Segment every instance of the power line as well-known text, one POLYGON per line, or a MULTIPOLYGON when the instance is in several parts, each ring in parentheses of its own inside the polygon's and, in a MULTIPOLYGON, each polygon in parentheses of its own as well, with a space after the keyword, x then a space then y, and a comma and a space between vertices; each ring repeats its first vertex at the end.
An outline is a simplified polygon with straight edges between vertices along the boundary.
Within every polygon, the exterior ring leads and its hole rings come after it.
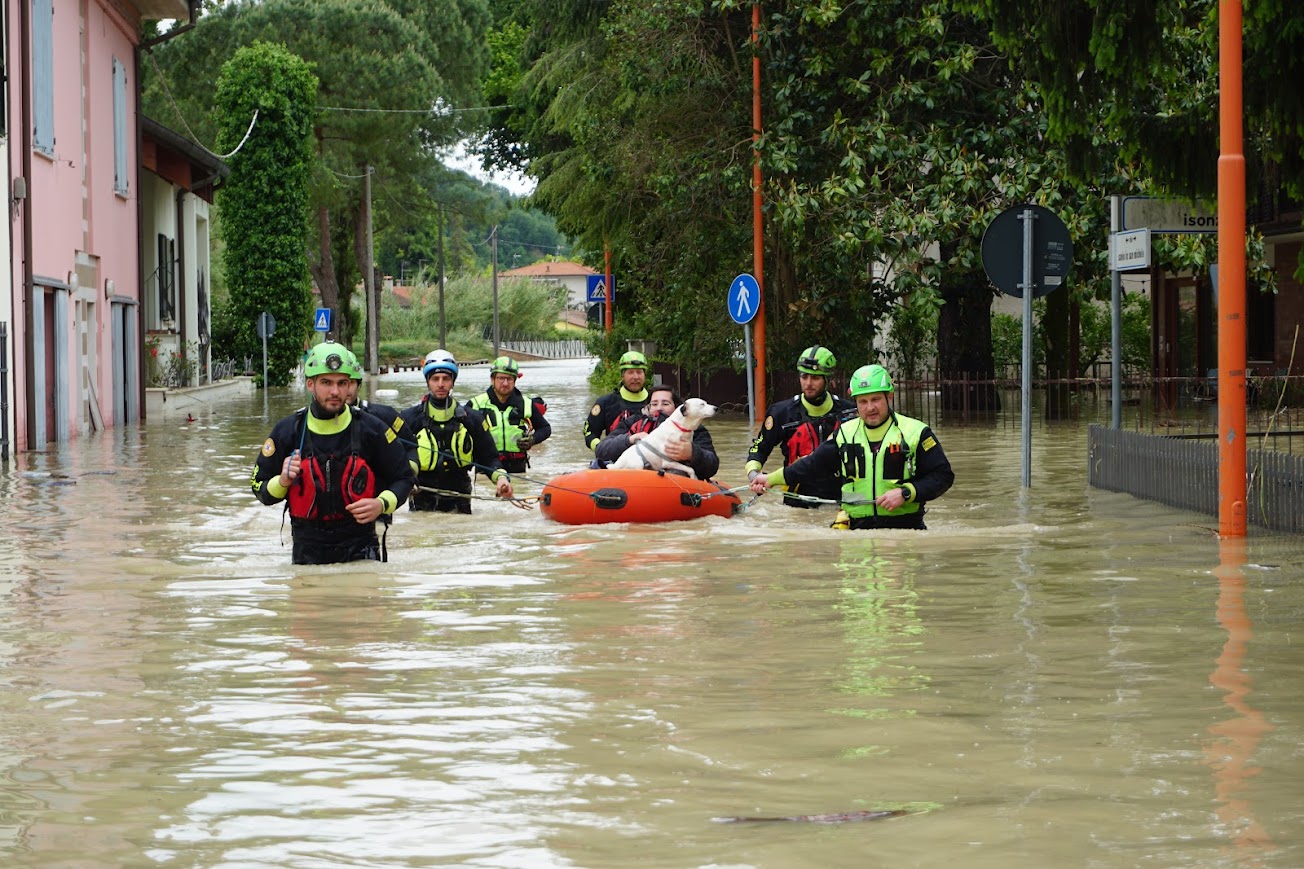
POLYGON ((475 111, 487 111, 510 108, 510 106, 491 106, 452 108, 406 109, 395 109, 360 107, 318 106, 318 110, 327 111, 392 114, 432 114, 441 115, 475 111))

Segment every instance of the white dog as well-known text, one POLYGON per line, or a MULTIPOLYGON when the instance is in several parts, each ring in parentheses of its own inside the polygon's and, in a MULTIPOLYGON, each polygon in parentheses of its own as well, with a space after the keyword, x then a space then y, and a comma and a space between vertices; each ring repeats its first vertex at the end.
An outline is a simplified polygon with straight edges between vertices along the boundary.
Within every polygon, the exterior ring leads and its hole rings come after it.
POLYGON ((671 441, 679 441, 691 444, 694 430, 707 418, 715 415, 716 407, 699 398, 687 398, 668 418, 643 438, 629 446, 610 467, 614 469, 642 469, 646 467, 659 471, 668 469, 680 471, 695 479, 696 475, 691 466, 671 460, 665 454, 665 445, 671 441))

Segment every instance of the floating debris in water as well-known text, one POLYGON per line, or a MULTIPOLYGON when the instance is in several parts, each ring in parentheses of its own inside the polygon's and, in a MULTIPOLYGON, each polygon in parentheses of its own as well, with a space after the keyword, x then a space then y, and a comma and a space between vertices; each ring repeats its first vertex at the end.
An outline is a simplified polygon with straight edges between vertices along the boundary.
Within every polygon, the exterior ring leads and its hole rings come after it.
POLYGON ((789 822, 827 824, 876 820, 902 816, 908 813, 903 810, 864 810, 836 813, 789 816, 763 817, 719 817, 711 819, 718 823, 746 823, 789 822))

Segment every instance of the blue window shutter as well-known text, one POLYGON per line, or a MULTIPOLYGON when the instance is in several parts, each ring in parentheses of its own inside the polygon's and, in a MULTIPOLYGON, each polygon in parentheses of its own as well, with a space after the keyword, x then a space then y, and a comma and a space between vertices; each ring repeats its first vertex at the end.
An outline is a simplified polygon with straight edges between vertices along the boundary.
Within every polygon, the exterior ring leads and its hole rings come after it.
POLYGON ((55 145, 54 126, 54 58, 53 33, 53 0, 32 0, 32 20, 33 126, 33 147, 47 154, 53 154, 55 145))
POLYGON ((113 135, 115 163, 115 192, 126 195, 129 191, 129 177, 127 122, 127 82, 126 67, 114 57, 112 62, 113 78, 113 135))

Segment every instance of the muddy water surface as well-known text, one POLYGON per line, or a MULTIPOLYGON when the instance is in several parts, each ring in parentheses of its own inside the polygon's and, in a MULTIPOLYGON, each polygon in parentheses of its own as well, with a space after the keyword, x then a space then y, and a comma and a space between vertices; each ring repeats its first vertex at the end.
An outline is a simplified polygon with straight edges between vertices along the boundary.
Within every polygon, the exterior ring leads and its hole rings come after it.
MULTIPOLYGON (((1304 548, 1298 538, 1255 535, 1239 548, 1214 538, 1214 520, 1087 488, 1083 428, 1035 428, 1033 488, 1021 495, 1018 428, 938 428, 959 480, 929 514, 930 532, 832 532, 829 512, 790 510, 768 495, 739 517, 655 526, 563 527, 503 503, 476 501, 472 518, 401 513, 389 535, 389 564, 292 567, 280 510, 258 506, 246 488, 254 457, 272 422, 303 400, 293 391, 224 403, 186 423, 169 419, 11 461, 0 483, 0 863, 15 866, 351 867, 464 865, 509 867, 1158 866, 1304 866, 1304 548), (714 819, 904 809, 906 816, 867 822, 723 824, 714 819)), ((591 401, 580 362, 528 366, 521 387, 547 397, 555 438, 535 451, 533 482, 584 463, 579 424, 591 401)), ((748 434, 740 417, 712 421, 725 483, 740 484, 748 434)), ((384 377, 404 406, 421 395, 418 375, 384 377)), ((489 375, 469 367, 458 394, 467 398, 489 375)))

